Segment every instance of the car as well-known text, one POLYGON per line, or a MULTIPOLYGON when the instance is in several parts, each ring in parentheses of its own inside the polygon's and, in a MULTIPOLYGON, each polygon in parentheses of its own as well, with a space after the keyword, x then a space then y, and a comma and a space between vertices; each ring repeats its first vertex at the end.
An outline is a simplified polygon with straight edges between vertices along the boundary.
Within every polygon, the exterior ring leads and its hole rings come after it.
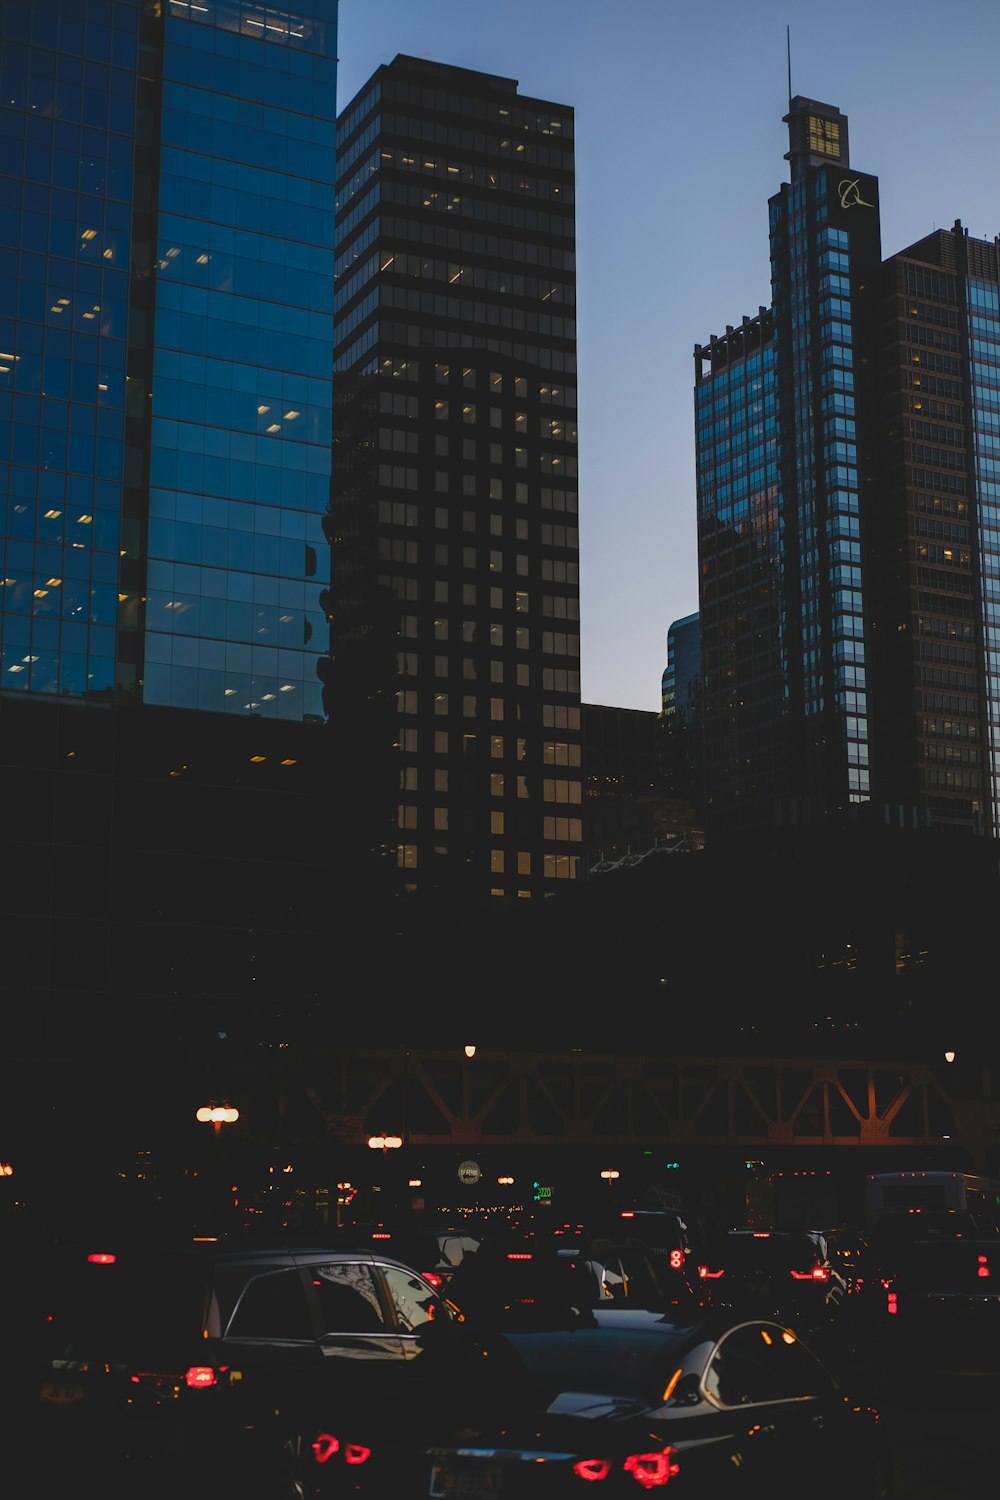
POLYGON ((519 1236, 496 1235, 457 1268, 447 1288, 448 1301, 462 1318, 478 1329, 558 1323, 588 1308, 611 1302, 671 1309, 699 1307, 699 1303, 683 1275, 656 1262, 642 1242, 581 1235, 567 1242, 557 1238, 525 1241, 519 1236))
POLYGON ((717 1241, 698 1270, 699 1277, 712 1285, 712 1302, 731 1307, 793 1319, 816 1335, 818 1330, 825 1330, 841 1308, 847 1293, 847 1280, 831 1259, 826 1238, 822 1231, 737 1228, 730 1230, 717 1241))
MULTIPOLYGON (((404 1262, 419 1272, 431 1285, 440 1290, 444 1290, 464 1257, 478 1251, 483 1235, 471 1233, 461 1226, 401 1223, 380 1220, 365 1228, 362 1238, 371 1244, 372 1248, 404 1262)), ((358 1232, 353 1230, 351 1238, 358 1240, 358 1232)))
POLYGON ((386 1410, 420 1411, 425 1394, 463 1380, 464 1357, 480 1357, 440 1293, 407 1264, 367 1247, 241 1243, 235 1239, 187 1245, 124 1244, 103 1240, 61 1247, 45 1280, 38 1344, 29 1366, 36 1393, 31 1423, 38 1484, 44 1494, 58 1495, 99 1477, 103 1495, 212 1496, 230 1492, 256 1500, 285 1500, 355 1486, 354 1476, 370 1469, 375 1484, 393 1438, 386 1410))
POLYGON ((876 1361, 906 1367, 916 1358, 924 1379, 928 1369, 956 1368, 1000 1372, 1000 1235, 970 1235, 919 1238, 898 1246, 867 1281, 859 1305, 864 1311, 866 1332, 876 1361))
POLYGON ((695 1261, 702 1246, 704 1237, 695 1220, 680 1208, 661 1207, 653 1208, 638 1207, 622 1209, 618 1213, 618 1232, 639 1238, 647 1245, 655 1256, 666 1261, 673 1270, 684 1271, 695 1261))
POLYGON ((766 1318, 735 1318, 715 1310, 688 1320, 612 1303, 589 1309, 561 1327, 507 1330, 503 1383, 496 1382, 492 1402, 480 1402, 480 1419, 446 1435, 440 1418, 422 1455, 426 1475, 398 1491, 448 1500, 456 1496, 508 1496, 523 1500, 567 1500, 589 1492, 615 1499, 666 1486, 678 1497, 784 1497, 808 1492, 812 1500, 879 1500, 890 1493, 891 1466, 877 1411, 843 1387, 822 1360, 786 1323, 766 1318))

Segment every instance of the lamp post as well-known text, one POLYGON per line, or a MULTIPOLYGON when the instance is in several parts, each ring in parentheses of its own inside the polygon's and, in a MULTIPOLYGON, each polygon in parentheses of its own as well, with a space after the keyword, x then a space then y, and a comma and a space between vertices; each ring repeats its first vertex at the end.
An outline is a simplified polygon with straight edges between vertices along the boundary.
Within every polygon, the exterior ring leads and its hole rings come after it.
POLYGON ((369 1136, 368 1143, 369 1148, 382 1151, 383 1155, 389 1150, 401 1148, 403 1143, 401 1136, 384 1134, 369 1136))
POLYGON ((610 1189, 614 1180, 618 1179, 620 1175, 619 1171, 614 1169, 606 1169, 601 1171, 601 1178, 607 1181, 610 1189))
POLYGON ((219 1136, 222 1124, 227 1123, 234 1123, 239 1117, 239 1110, 228 1105, 219 1106, 213 1103, 200 1107, 196 1112, 196 1119, 202 1123, 212 1123, 215 1136, 219 1136))

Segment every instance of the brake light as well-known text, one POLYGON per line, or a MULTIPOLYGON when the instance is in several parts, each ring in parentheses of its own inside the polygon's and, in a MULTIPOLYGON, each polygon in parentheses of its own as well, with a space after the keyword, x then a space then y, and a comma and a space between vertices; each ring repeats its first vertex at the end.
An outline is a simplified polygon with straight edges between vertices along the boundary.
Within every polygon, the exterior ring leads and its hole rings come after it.
MULTIPOLYGON (((669 1446, 661 1451, 631 1455, 625 1459, 622 1469, 646 1489, 662 1486, 680 1471, 674 1455, 674 1450, 669 1446)), ((612 1471, 612 1463, 609 1459, 597 1458, 577 1461, 573 1466, 573 1474, 586 1481, 601 1481, 607 1479, 612 1471)))
POLYGON ((529 1252, 508 1252, 506 1258, 513 1260, 529 1260, 533 1259, 533 1254, 529 1252))
POLYGON ((625 1210, 620 1213, 621 1218, 629 1218, 634 1217, 634 1211, 629 1210, 625 1210))
POLYGON ((342 1443, 334 1436, 325 1432, 319 1434, 311 1444, 317 1465, 325 1463, 335 1454, 341 1453, 345 1463, 356 1466, 364 1463, 370 1458, 372 1451, 369 1447, 355 1443, 342 1443))
POLYGON ((984 1254, 977 1255, 977 1275, 980 1277, 988 1277, 990 1273, 987 1256, 984 1254))
POLYGON ((822 1282, 827 1282, 830 1278, 830 1272, 829 1268, 817 1266, 805 1271, 800 1271, 792 1270, 791 1274, 794 1279, 807 1279, 822 1282))
POLYGON ((677 1250, 671 1250, 669 1257, 669 1263, 671 1268, 677 1270, 683 1269, 684 1263, 684 1256, 683 1251, 677 1250))
POLYGON ((592 1459, 590 1460, 581 1460, 573 1465, 573 1472, 582 1479, 589 1481, 605 1480, 611 1471, 611 1464, 609 1460, 603 1459, 592 1459))
POLYGON ((897 1295, 894 1291, 887 1291, 887 1313, 895 1315, 898 1311, 897 1295))
POLYGON ((87 1254, 87 1262, 95 1264, 114 1264, 116 1261, 116 1255, 108 1252, 95 1252, 87 1254))
POLYGON ((436 1288, 441 1287, 444 1283, 444 1278, 434 1271, 425 1271, 421 1273, 424 1279, 432 1286, 436 1288))
POLYGON ((631 1455, 625 1460, 624 1469, 643 1487, 648 1489, 665 1485, 671 1477, 679 1473, 679 1466, 673 1458, 673 1451, 669 1446, 660 1452, 631 1455))
POLYGON ((217 1384, 217 1374, 214 1368, 205 1366, 192 1366, 187 1369, 184 1376, 184 1384, 190 1388, 207 1388, 217 1384))
POLYGON ((699 1265, 697 1269, 699 1278, 704 1279, 716 1279, 721 1278, 724 1274, 724 1268, 713 1270, 705 1265, 699 1265))
POLYGON ((372 1240, 380 1239, 387 1240, 391 1238, 391 1234, 389 1232, 379 1231, 374 1231, 372 1234, 372 1240))

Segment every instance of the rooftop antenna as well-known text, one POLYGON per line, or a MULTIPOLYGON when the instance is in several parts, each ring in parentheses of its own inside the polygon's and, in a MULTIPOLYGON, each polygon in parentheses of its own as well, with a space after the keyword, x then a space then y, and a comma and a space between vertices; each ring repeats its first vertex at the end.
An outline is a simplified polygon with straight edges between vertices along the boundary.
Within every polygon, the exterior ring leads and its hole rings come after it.
POLYGON ((792 96, 791 63, 790 38, 790 25, 786 25, 787 74, 788 78, 788 102, 790 111, 792 96))

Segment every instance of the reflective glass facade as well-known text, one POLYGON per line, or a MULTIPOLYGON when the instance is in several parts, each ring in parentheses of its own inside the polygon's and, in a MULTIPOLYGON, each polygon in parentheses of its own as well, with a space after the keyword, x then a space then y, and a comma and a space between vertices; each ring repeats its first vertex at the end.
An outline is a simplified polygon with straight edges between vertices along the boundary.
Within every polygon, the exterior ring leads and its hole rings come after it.
POLYGON ((298 15, 247 5, 140 4, 103 0, 43 0, 35 6, 3 9, 1 194, 0 388, 6 387, 11 421, 0 424, 5 442, 6 545, 3 593, 3 689, 91 697, 118 693, 151 704, 300 720, 325 717, 319 667, 329 651, 322 591, 330 576, 321 519, 329 503, 335 142, 336 0, 311 0, 298 15))
POLYGON ((772 308, 695 350, 704 743, 708 828, 715 833, 862 818, 869 824, 993 834, 997 830, 1000 589, 1000 397, 997 245, 973 240, 958 222, 882 262, 877 180, 850 167, 846 117, 833 107, 797 96, 788 108, 791 178, 769 202, 772 308), (754 421, 755 383, 744 383, 747 335, 759 325, 769 449, 767 544, 739 551, 726 528, 738 528, 746 433, 754 421))

